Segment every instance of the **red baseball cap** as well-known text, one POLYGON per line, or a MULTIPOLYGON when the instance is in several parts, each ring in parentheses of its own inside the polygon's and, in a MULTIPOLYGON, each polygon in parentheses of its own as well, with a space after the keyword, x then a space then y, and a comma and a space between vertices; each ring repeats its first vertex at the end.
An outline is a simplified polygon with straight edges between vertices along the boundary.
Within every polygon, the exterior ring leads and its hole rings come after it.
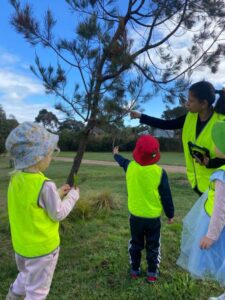
POLYGON ((133 157, 136 162, 143 166, 145 166, 153 164, 159 161, 160 157, 159 147, 159 143, 157 139, 150 135, 142 135, 142 136, 138 138, 135 148, 133 152, 133 157))

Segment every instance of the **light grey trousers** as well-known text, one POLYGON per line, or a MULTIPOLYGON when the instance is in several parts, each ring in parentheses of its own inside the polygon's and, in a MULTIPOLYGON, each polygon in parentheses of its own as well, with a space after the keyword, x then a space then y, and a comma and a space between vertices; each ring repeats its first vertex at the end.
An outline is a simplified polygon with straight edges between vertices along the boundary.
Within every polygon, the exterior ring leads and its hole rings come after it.
POLYGON ((59 248, 58 248, 48 255, 36 258, 28 259, 30 258, 25 258, 15 253, 16 262, 19 273, 16 279, 10 288, 9 293, 6 298, 6 300, 14 299, 37 300, 45 300, 49 292, 54 272, 57 264, 59 253, 59 248), (14 295, 17 298, 13 298, 14 295))

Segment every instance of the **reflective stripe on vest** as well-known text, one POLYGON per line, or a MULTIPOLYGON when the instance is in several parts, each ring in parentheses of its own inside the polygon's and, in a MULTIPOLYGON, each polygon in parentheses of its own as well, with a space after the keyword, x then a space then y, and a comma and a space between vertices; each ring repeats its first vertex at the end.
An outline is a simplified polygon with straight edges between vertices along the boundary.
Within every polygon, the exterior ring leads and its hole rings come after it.
MULTIPOLYGON (((210 183, 209 188, 208 197, 205 203, 205 209, 206 213, 210 216, 212 216, 214 207, 215 193, 215 182, 213 181, 211 182, 210 183)), ((223 166, 219 168, 215 171, 221 170, 225 171, 225 166, 223 166)))
POLYGON ((155 164, 147 166, 142 166, 134 161, 129 163, 128 168, 126 173, 126 177, 128 196, 128 209, 130 213, 136 216, 150 218, 155 218, 160 216, 162 211, 162 206, 158 188, 160 184, 162 175, 162 168, 155 164))
POLYGON ((215 158, 216 156, 213 142, 211 136, 211 131, 213 126, 215 122, 219 120, 223 120, 225 117, 224 115, 221 115, 214 112, 210 119, 205 126, 196 139, 196 130, 198 117, 198 113, 191 113, 189 112, 186 117, 183 129, 182 136, 183 145, 186 164, 187 176, 190 183, 193 189, 197 186, 199 191, 203 192, 208 189, 209 184, 210 180, 209 179, 211 175, 216 169, 209 169, 201 165, 195 161, 190 154, 188 146, 188 142, 190 141, 195 144, 199 146, 204 147, 208 149, 210 153, 210 158, 215 158))
POLYGON ((60 243, 59 232, 59 223, 54 221, 50 218, 45 210, 38 205, 38 199, 43 185, 46 180, 49 180, 41 173, 34 173, 16 172, 11 178, 8 190, 8 208, 12 241, 15 252, 20 255, 26 257, 36 257, 45 255, 51 252, 58 247, 60 243))

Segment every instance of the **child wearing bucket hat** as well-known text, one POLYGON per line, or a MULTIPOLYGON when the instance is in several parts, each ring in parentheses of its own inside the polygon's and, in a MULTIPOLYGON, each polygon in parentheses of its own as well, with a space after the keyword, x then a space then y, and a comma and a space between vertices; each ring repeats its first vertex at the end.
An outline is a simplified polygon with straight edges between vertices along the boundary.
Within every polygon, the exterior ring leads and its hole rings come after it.
MULTIPOLYGON (((211 176, 209 188, 199 199, 185 217, 183 221, 183 229, 181 245, 181 252, 177 262, 178 265, 190 272, 193 277, 203 279, 212 279, 218 281, 223 286, 225 286, 225 227, 224 229, 225 221, 225 165, 216 170, 211 176)), ((224 141, 225 133, 225 121, 217 121, 213 126, 211 134, 215 147, 215 151, 218 157, 225 158, 225 145, 224 141)), ((209 299, 225 300, 225 293, 219 297, 209 299)))
POLYGON ((58 259, 60 242, 59 231, 59 221, 63 220, 70 212, 79 198, 79 189, 75 189, 65 185, 58 190, 53 182, 42 173, 49 166, 53 152, 57 148, 58 136, 50 133, 41 126, 31 122, 24 122, 13 130, 9 135, 6 141, 6 148, 14 159, 15 169, 11 177, 8 189, 8 210, 12 242, 15 253, 16 262, 19 273, 15 281, 11 285, 6 300, 14 300, 18 299, 35 300, 46 299, 49 292, 54 272, 58 259))
POLYGON ((159 273, 160 253, 160 229, 161 225, 160 218, 163 208, 168 219, 169 224, 173 223, 174 209, 171 193, 166 172, 161 167, 156 164, 160 160, 159 141, 150 135, 143 135, 137 140, 133 155, 134 160, 130 161, 118 154, 118 147, 113 148, 114 158, 118 163, 126 171, 126 180, 128 195, 128 209, 130 213, 130 223, 131 239, 129 243, 129 249, 131 269, 130 274, 134 280, 140 276, 141 253, 146 243, 146 255, 148 267, 147 274, 147 283, 154 283, 157 279, 159 273))

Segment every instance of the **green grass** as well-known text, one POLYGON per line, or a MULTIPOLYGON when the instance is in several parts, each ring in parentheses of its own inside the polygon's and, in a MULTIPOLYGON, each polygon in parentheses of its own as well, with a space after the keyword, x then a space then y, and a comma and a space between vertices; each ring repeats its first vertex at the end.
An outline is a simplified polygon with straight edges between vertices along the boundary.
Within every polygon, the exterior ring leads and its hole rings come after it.
MULTIPOLYGON (((161 152, 161 155, 160 164, 177 165, 181 165, 181 166, 185 165, 184 157, 183 153, 179 152, 161 152)), ((114 161, 112 153, 108 152, 86 152, 84 155, 84 159, 97 160, 114 161)), ((60 152, 58 156, 63 157, 73 157, 75 156, 75 152, 60 152)), ((121 152, 120 154, 124 156, 129 159, 132 159, 132 153, 130 152, 121 152)))
MULTIPOLYGON (((153 286, 147 285, 144 275, 136 281, 132 281, 128 275, 128 265, 127 244, 130 237, 129 230, 126 198, 125 177, 122 169, 99 166, 82 166, 79 175, 81 183, 80 188, 82 194, 86 192, 99 191, 106 187, 120 199, 121 207, 108 213, 102 213, 88 220, 83 220, 75 218, 72 211, 72 217, 68 218, 62 222, 61 231, 62 242, 59 260, 48 300, 97 300, 101 299, 108 300, 146 300, 150 299, 171 300, 206 300, 211 295, 217 295, 223 292, 217 283, 200 281, 192 279, 187 272, 182 271, 176 264, 176 260, 179 254, 179 246, 182 227, 181 221, 196 199, 196 195, 191 190, 186 180, 185 175, 175 174, 169 176, 176 210, 175 224, 170 225, 166 224, 166 219, 163 215, 162 221, 161 252, 162 256, 161 267, 161 275, 159 281, 153 286)), ((3 300, 10 284, 15 278, 17 274, 13 251, 11 246, 6 207, 6 192, 8 181, 8 163, 6 159, 0 158, 0 281, 0 299, 3 300)), ((63 162, 54 162, 46 174, 59 185, 63 184, 71 164, 63 162)), ((142 269, 146 270, 145 254, 143 252, 142 269)))

